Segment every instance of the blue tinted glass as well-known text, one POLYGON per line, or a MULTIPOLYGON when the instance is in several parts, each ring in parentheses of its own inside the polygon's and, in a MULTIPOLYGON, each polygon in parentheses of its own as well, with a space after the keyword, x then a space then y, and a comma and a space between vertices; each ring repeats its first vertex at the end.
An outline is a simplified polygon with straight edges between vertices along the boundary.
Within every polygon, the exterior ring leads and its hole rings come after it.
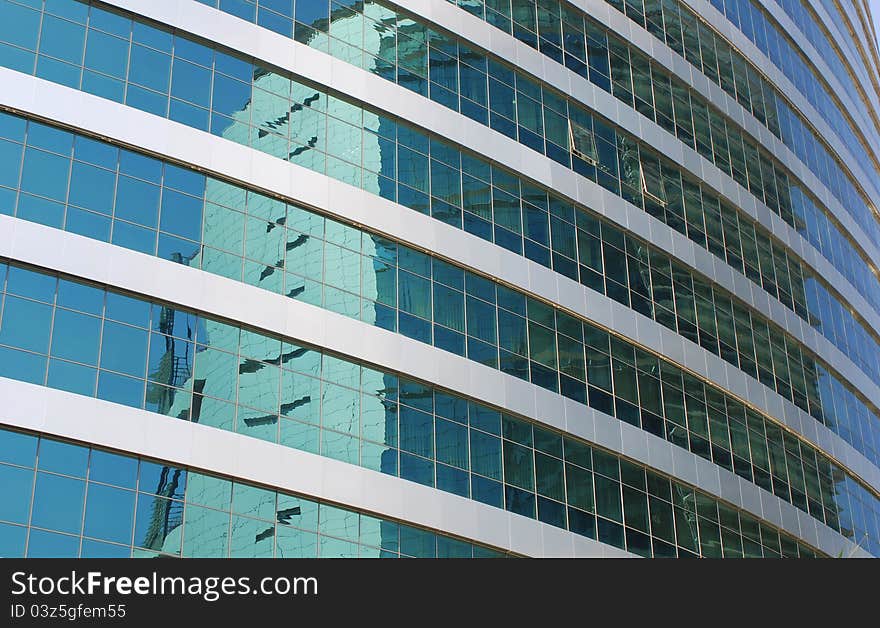
POLYGON ((28 122, 27 142, 29 146, 35 147, 58 153, 65 156, 69 156, 72 148, 73 140, 73 134, 54 127, 34 122, 28 122))
POLYGON ((296 20, 304 24, 309 25, 322 30, 326 30, 327 26, 322 20, 326 21, 329 17, 329 2, 326 0, 297 0, 295 7, 296 10, 295 15, 296 20))
POLYGON ((36 74, 41 78, 73 88, 77 88, 80 83, 81 70, 79 65, 72 65, 66 62, 53 59, 48 57, 40 56, 38 60, 36 74))
POLYGON ((120 163, 119 167, 120 173, 129 175, 133 177, 149 181, 158 185, 161 181, 162 171, 162 162, 156 159, 126 150, 120 150, 120 163))
POLYGON ((202 212, 203 204, 201 200, 175 191, 166 189, 163 194, 160 230, 193 240, 199 240, 201 236, 202 212))
POLYGON ((119 221, 114 224, 113 229, 112 243, 119 246, 150 255, 155 255, 157 235, 155 231, 153 230, 119 221))
POLYGON ((131 46, 130 60, 129 81, 162 93, 168 92, 171 65, 171 57, 155 50, 138 45, 131 46))
POLYGON ((0 375, 23 381, 39 384, 43 384, 46 372, 46 358, 33 354, 17 350, 0 347, 0 375))
POLYGON ((434 463, 430 460, 400 451, 400 477, 415 482, 428 486, 434 486, 434 463))
POLYGON ((86 312, 100 316, 104 306, 104 290, 74 281, 69 281, 66 279, 58 279, 58 306, 63 307, 82 312, 86 312))
POLYGON ((27 535, 27 528, 23 526, 17 526, 9 524, 0 523, 0 557, 5 558, 20 558, 24 556, 25 547, 25 543, 27 535))
POLYGON ((11 2, 3 2, 0 6, 0 40, 31 50, 36 50, 40 19, 40 12, 11 2))
POLYGON ((115 215, 119 218, 153 228, 157 227, 160 190, 159 186, 147 182, 121 175, 118 180, 116 195, 115 215))
POLYGON ((70 159, 28 147, 25 152, 24 163, 21 184, 22 190, 31 192, 57 200, 64 201, 67 195, 68 172, 70 165, 70 159))
POLYGON ((214 79, 214 89, 212 103, 212 109, 217 112, 230 116, 240 112, 245 111, 245 107, 249 104, 251 97, 251 88, 250 84, 217 74, 214 79))
POLYGON ((60 19, 46 14, 43 19, 40 42, 40 54, 44 54, 76 64, 80 64, 82 59, 85 31, 84 26, 60 19))
POLYGON ((167 95, 158 94, 149 90, 137 86, 133 84, 129 84, 127 92, 126 104, 135 108, 155 114, 164 117, 167 113, 168 103, 168 99, 167 95))
POLYGON ((98 397, 107 401, 138 408, 142 407, 144 395, 144 384, 143 380, 133 378, 103 371, 99 373, 98 388, 98 397))
POLYGON ((53 302, 56 285, 56 278, 52 276, 22 268, 10 266, 7 278, 7 291, 12 294, 27 297, 48 303, 53 302))
POLYGON ((437 488, 444 491, 449 492, 465 497, 469 497, 469 474, 465 471, 437 463, 437 488))
POLYGON ((472 475, 471 479, 472 499, 497 507, 503 506, 503 485, 499 482, 481 477, 476 475, 472 475))
POLYGON ((210 106, 211 82, 211 70, 180 59, 175 59, 173 65, 171 96, 205 107, 210 106))
POLYGON ((74 162, 72 170, 68 202, 75 205, 110 215, 113 205, 113 189, 115 182, 115 173, 111 171, 78 162, 74 162))
POLYGON ((11 189, 0 188, 0 214, 7 215, 13 215, 15 211, 16 191, 11 189))
POLYGON ((187 557, 218 558, 227 557, 227 545, 229 534, 230 514, 227 512, 214 510, 200 506, 188 505, 185 511, 186 522, 185 526, 186 534, 184 540, 183 555, 187 557))
POLYGON ((5 113, 0 113, 0 137, 6 138, 20 142, 24 142, 25 135, 25 131, 27 124, 25 120, 17 116, 5 113))
POLYGON ((131 542, 132 524, 134 515, 135 493, 127 490, 90 483, 88 489, 83 535, 95 538, 127 544, 131 542))
POLYGON ((62 309, 56 309, 52 338, 52 357, 58 357, 90 365, 97 365, 98 349, 100 340, 101 322, 99 318, 62 309))
POLYGON ((88 448, 45 438, 41 438, 38 455, 38 466, 40 470, 54 472, 81 478, 85 477, 87 468, 89 452, 88 448))
POLYGON ((204 195, 206 180, 206 176, 189 169, 180 167, 169 164, 165 164, 164 173, 164 185, 200 198, 204 195))
POLYGON ((97 372, 97 369, 52 358, 50 361, 47 380, 47 386, 79 394, 91 396, 95 395, 95 387, 97 372))
POLYGON ((90 7, 89 24, 89 28, 95 28, 127 38, 130 34, 131 28, 131 20, 127 18, 112 12, 103 10, 93 5, 90 7))
POLYGON ((407 451, 428 457, 433 457, 433 419, 431 415, 402 405, 399 412, 400 430, 400 447, 407 451))
POLYGON ((178 529, 180 525, 184 503, 142 493, 137 495, 137 507, 133 542, 135 546, 148 548, 159 551, 177 554, 180 550, 180 534, 178 529))
POLYGON ((88 5, 79 3, 71 3, 66 0, 45 0, 46 11, 51 14, 64 17, 79 24, 85 24, 88 13, 88 5))
POLYGON ((119 150, 115 147, 100 141, 91 139, 83 136, 77 136, 75 139, 75 159, 81 161, 101 166, 115 171, 117 164, 119 150))
POLYGON ((64 215, 64 205, 61 203, 29 195, 30 194, 21 194, 19 201, 17 215, 20 218, 41 224, 57 228, 61 228, 63 223, 64 215))
POLYGON ((7 430, 0 430, 0 461, 32 468, 35 466, 37 445, 37 438, 31 435, 7 430))
POLYGON ((132 30, 132 38, 135 42, 144 44, 170 54, 172 50, 173 35, 169 32, 138 21, 133 21, 132 30))
POLYGON ((185 470, 147 461, 141 461, 138 487, 139 491, 151 493, 177 499, 183 499, 187 475, 185 470))
POLYGON ((51 306, 8 296, 4 305, 2 324, 0 328, 0 343, 42 353, 47 353, 52 310, 51 306))
POLYGON ((215 69, 217 71, 245 82, 250 83, 253 77, 253 65, 246 61, 217 51, 215 54, 215 69))
POLYGON ((414 528, 404 525, 400 525, 400 552, 409 556, 423 558, 432 558, 436 556, 436 537, 433 533, 423 530, 414 528))
POLYGON ((104 292, 102 289, 76 282, 63 279, 59 279, 58 288, 57 304, 62 307, 98 315, 102 314, 104 299, 104 292))
POLYGON ((67 212, 66 223, 66 230, 83 236, 107 242, 110 240, 110 234, 111 226, 109 217, 93 213, 88 211, 70 207, 67 212))
POLYGON ((78 537, 31 529, 28 541, 28 552, 27 556, 30 558, 76 558, 78 555, 79 541, 78 537))
POLYGON ((130 555, 129 547, 96 541, 88 539, 83 539, 80 557, 83 558, 128 558, 130 555))
POLYGON ((21 167, 22 149, 21 144, 11 142, 4 140, 0 140, 0 185, 11 187, 18 187, 19 175, 21 167))
POLYGON ((83 91, 120 103, 124 101, 124 84, 122 80, 108 77, 86 69, 83 74, 82 87, 83 91))
POLYGON ((149 324, 150 314, 150 304, 144 301, 118 294, 108 292, 106 300, 106 317, 115 320, 146 328, 149 324))
POLYGON ((0 519, 9 522, 27 524, 34 478, 34 474, 32 470, 0 464, 0 484, 3 488, 3 497, 0 501, 0 519))
POLYGON ((201 65, 210 67, 213 59, 213 52, 211 48, 180 36, 174 37, 174 57, 179 58, 186 59, 201 65))
POLYGON ((83 481, 39 472, 37 476, 31 525, 69 533, 79 534, 82 523, 82 510, 85 484, 83 481))
POLYGON ((89 468, 89 480, 101 482, 127 488, 135 488, 137 480, 137 472, 138 464, 136 459, 104 451, 92 450, 89 468))
POLYGON ((141 377, 145 376, 147 343, 148 335, 146 330, 115 323, 105 322, 101 346, 101 368, 141 377))
POLYGON ((85 66, 98 71, 121 79, 125 79, 128 56, 129 41, 89 29, 85 58, 85 66))

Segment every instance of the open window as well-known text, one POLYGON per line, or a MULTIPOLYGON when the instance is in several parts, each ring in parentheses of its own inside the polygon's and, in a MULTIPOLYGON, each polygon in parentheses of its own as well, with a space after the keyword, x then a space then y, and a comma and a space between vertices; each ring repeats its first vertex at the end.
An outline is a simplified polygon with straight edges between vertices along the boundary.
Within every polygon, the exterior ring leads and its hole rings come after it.
POLYGON ((641 163, 640 176, 641 189, 646 199, 653 201, 663 207, 667 206, 667 199, 659 169, 659 164, 650 160, 646 160, 641 163))
POLYGON ((593 131, 569 120, 568 124, 569 138, 569 144, 573 155, 593 166, 597 165, 598 157, 595 138, 593 131))

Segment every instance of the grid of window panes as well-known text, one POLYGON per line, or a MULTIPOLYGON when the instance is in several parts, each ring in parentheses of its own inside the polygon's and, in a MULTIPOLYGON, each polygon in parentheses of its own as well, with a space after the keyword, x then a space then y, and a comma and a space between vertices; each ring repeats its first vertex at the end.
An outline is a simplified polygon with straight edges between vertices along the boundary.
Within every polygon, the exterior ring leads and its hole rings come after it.
MULTIPOLYGON (((803 85, 807 89, 813 89, 820 76, 809 61, 805 61, 805 68, 785 70, 784 55, 800 56, 799 48, 771 16, 756 3, 749 0, 708 0, 768 56, 774 64, 788 75, 797 74, 801 84, 794 81, 800 92, 803 85), (806 69, 811 74, 804 74, 806 69)), ((778 0, 777 4, 784 10, 818 53, 820 58, 830 67, 832 75, 840 82, 852 102, 858 106, 869 106, 863 92, 858 89, 836 45, 831 42, 814 17, 812 11, 803 0, 778 0)), ((845 39, 849 41, 849 29, 844 29, 845 39)), ((826 96, 831 93, 825 88, 826 96)), ((823 2, 828 8, 830 3, 823 2)), ((830 11, 831 16, 837 11, 830 11)), ((824 88, 824 83, 817 86, 824 88)))
MULTIPOLYGON (((768 205, 827 257, 879 311, 880 295, 877 290, 877 278, 864 262, 864 258, 823 209, 793 178, 773 166, 776 162, 742 135, 742 131, 679 81, 650 61, 649 57, 610 34, 572 7, 559 5, 554 0, 536 5, 524 2, 521 11, 496 23, 500 16, 482 3, 461 0, 459 6, 506 30, 534 47, 540 40, 540 50, 611 93, 683 140, 760 198, 765 198, 768 187, 772 198, 780 194, 777 204, 767 201, 768 205), (538 9, 538 32, 531 13, 538 9)), ((723 71, 710 75, 769 127, 848 208, 854 203, 869 214, 865 201, 855 190, 851 181, 802 117, 764 83, 763 93, 758 72, 732 50, 734 61, 719 62, 723 71)), ((658 178, 658 167, 643 155, 641 166, 647 191, 668 204, 672 189, 658 178)), ((645 196, 645 209, 662 219, 662 209, 655 209, 655 200, 645 196)), ((862 221, 867 233, 876 237, 880 230, 872 221, 862 221)), ((710 41, 708 31, 702 39, 710 41)))
MULTIPOLYGON (((386 119, 373 120, 379 137, 362 135, 348 123, 361 124, 361 113, 340 104, 324 122, 320 89, 309 95, 306 87, 294 82, 293 103, 289 81, 270 71, 237 60, 177 36, 134 22, 133 43, 105 32, 127 33, 130 22, 93 6, 89 28, 50 14, 41 28, 51 35, 56 22, 71 29, 98 33, 82 52, 82 39, 68 52, 41 50, 35 67, 37 75, 134 106, 223 136, 398 200, 410 206, 461 226, 461 189, 436 189, 429 183, 428 161, 408 151, 389 156, 386 139, 395 132, 386 119), (50 57, 51 53, 77 62, 84 55, 83 71, 50 57), (126 89, 125 49, 130 46, 131 61, 126 89), (124 60, 112 71, 104 62, 108 57, 124 60), (403 188, 384 178, 395 179, 395 161, 403 188), (245 81, 259 87, 252 91, 245 81)), ((596 159, 595 167, 575 156, 579 171, 707 247, 706 231, 717 210, 716 195, 702 191, 709 208, 697 207, 695 215, 686 217, 681 186, 699 188, 697 182, 682 180, 681 169, 666 162, 603 122, 583 112, 575 121, 590 148, 584 149, 596 159)), ((876 281, 853 248, 816 204, 766 159, 759 159, 756 153, 745 161, 759 166, 748 170, 747 182, 791 224, 808 230, 807 238, 829 258, 880 311, 880 293, 870 289, 876 281), (791 191, 791 196, 779 194, 777 188, 791 191)), ((544 115, 535 125, 550 128, 549 122, 555 109, 565 112, 566 103, 499 64, 491 63, 506 90, 517 84, 518 103, 533 102, 544 115)), ((15 69, 34 71, 34 53, 2 46, 13 55, 7 60, 15 69)), ((481 211, 475 210, 466 228, 485 232, 481 211)), ((441 165, 429 175, 444 184, 449 170, 441 165)), ((83 16, 87 14, 88 5, 71 3, 83 16)), ((562 141, 567 148, 570 136, 564 128, 562 141)))
MULTIPOLYGON (((842 106, 838 106, 822 78, 818 76, 771 21, 767 20, 763 12, 749 0, 737 0, 726 4, 728 19, 774 63, 814 107, 856 158, 876 171, 876 162, 869 157, 870 153, 842 106)), ((609 4, 621 11, 670 47, 709 77, 716 76, 715 59, 710 49, 713 41, 716 52, 732 49, 728 43, 710 29, 702 26, 702 21, 692 9, 678 0, 607 0, 609 4), (701 49, 706 38, 706 53, 701 49)), ((765 79, 760 80, 765 94, 775 92, 777 102, 783 100, 778 90, 765 79)), ((859 214, 854 216, 859 223, 871 224, 871 214, 859 214)), ((731 52, 732 59, 742 58, 744 64, 752 64, 739 54, 731 52)), ((717 7, 720 0, 711 0, 717 7)), ((725 88, 730 94, 730 83, 725 88)))
MULTIPOLYGON (((567 103, 521 74, 406 15, 375 1, 364 5, 363 14, 327 2, 323 16, 319 3, 308 2, 310 16, 318 5, 317 31, 298 23, 292 28, 293 4, 285 18, 257 2, 231 5, 213 0, 199 0, 283 33, 360 66, 458 111, 570 166, 569 154, 578 147, 569 131, 568 118, 593 133, 574 103, 567 103), (378 45, 373 38, 374 32, 380 32, 378 45)), ((810 231, 810 242, 847 273, 858 275, 865 294, 880 309, 877 281, 858 252, 819 203, 778 162, 688 86, 650 62, 648 57, 592 24, 581 33, 582 69, 589 79, 664 127, 751 191, 795 228, 810 231)), ((837 162, 805 127, 781 133, 779 126, 802 123, 791 114, 780 121, 773 117, 771 126, 779 137, 799 136, 789 144, 844 205, 854 204, 868 214, 867 204, 837 162)), ((643 183, 643 190, 666 200, 662 181, 643 183)), ((631 179, 657 174, 636 172, 631 179)), ((880 226, 868 234, 880 236, 880 226)), ((589 156, 599 161, 598 152, 589 156)))
MULTIPOLYGON (((541 455, 568 449, 579 452, 572 478, 591 478, 585 445, 450 393, 315 350, 168 306, 152 303, 18 266, 9 266, 0 329, 0 374, 220 428, 356 464, 484 502, 642 553, 645 538, 636 534, 631 545, 618 511, 621 502, 592 506, 590 483, 563 490, 565 455, 553 460, 541 455), (593 515, 605 515, 605 533, 593 515)), ((764 487, 850 538, 862 539, 869 552, 880 553, 880 500, 817 450, 712 387, 595 329, 588 340, 590 378, 596 385, 589 404, 624 420, 642 425, 764 487), (617 398, 599 387, 610 387, 613 379, 617 398)), ((648 531, 633 523, 636 533, 648 531)))
MULTIPOLYGON (((224 99, 217 85, 238 82, 222 72, 250 78, 254 85, 246 88, 248 103, 238 121, 221 116, 224 135, 388 197, 485 238, 588 284, 590 272, 575 261, 575 209, 569 204, 557 203, 543 190, 520 181, 516 177, 415 130, 280 75, 134 21, 135 40, 174 42, 175 66, 187 67, 180 84, 191 85, 192 58, 214 67, 214 103, 224 99), (304 142, 288 137, 287 132, 304 142)), ((855 360, 872 373, 877 354, 868 351, 867 332, 825 286, 812 292, 820 296, 810 302, 805 291, 803 269, 794 268, 784 248, 765 236, 761 230, 694 184, 642 156, 649 180, 663 183, 670 202, 664 207, 655 203, 650 211, 740 269, 854 356, 855 360)), ((126 103, 143 106, 139 98, 148 92, 134 84, 130 83, 126 103)), ((91 7, 98 25, 104 18, 118 20, 123 18, 91 7)), ((174 119, 175 105, 185 106, 173 97, 170 114, 174 119)), ((211 70, 201 69, 211 82, 211 70)), ((177 119, 192 123, 186 116, 177 119)))
MULTIPOLYGON (((0 136, 14 136, 16 143, 0 141, 0 166, 15 182, 24 163, 18 190, 9 189, 9 204, 3 202, 5 188, 0 187, 0 211, 195 267, 316 305, 408 336, 526 379, 584 403, 589 397, 581 336, 580 321, 453 265, 299 207, 134 152, 17 117, 1 115, 0 136), (546 335, 555 339, 545 347, 546 335)), ((880 419, 833 373, 767 319, 652 247, 608 223, 569 209, 569 215, 556 211, 550 224, 557 238, 564 227, 576 233, 584 283, 664 325, 718 355, 814 415, 875 463, 880 460, 880 419)), ((877 345, 865 338, 864 350, 877 345)), ((823 293, 810 290, 810 300, 823 293)))
MULTIPOLYGON (((106 558, 191 557, 202 558, 395 558, 399 557, 440 558, 504 557, 502 552, 448 536, 301 497, 163 463, 7 429, 0 429, 0 481, 4 488, 4 498, 0 503, 0 557, 106 558)), ((767 529, 771 552, 808 556, 814 553, 785 536, 774 537, 775 530, 767 529)))
MULTIPOLYGON (((869 85, 871 80, 876 80, 877 73, 870 64, 870 56, 865 51, 859 38, 859 22, 853 21, 856 36, 850 36, 851 31, 850 22, 844 15, 843 9, 833 0, 820 0, 827 14, 838 30, 841 37, 834 38, 834 44, 847 47, 851 58, 857 62, 862 72, 868 77, 869 85)), ((815 26, 799 24, 801 18, 795 17, 799 11, 798 7, 787 0, 783 0, 780 4, 798 25, 801 31, 805 33, 816 48, 820 49, 819 45, 812 41, 815 36, 808 33, 815 26)), ((870 27, 864 27, 863 31, 867 37, 870 47, 871 35, 870 27)), ((811 13, 805 20, 813 22, 814 20, 811 13)), ((856 4, 854 10, 857 15, 861 12, 856 4)))
MULTIPOLYGON (((527 189, 517 178, 414 130, 276 74, 176 37, 175 53, 183 56, 173 63, 189 68, 199 67, 184 59, 214 59, 214 106, 228 97, 226 83, 238 83, 223 73, 255 77, 244 101, 256 103, 242 110, 232 130, 227 128, 230 119, 215 113, 222 121, 223 135, 367 189, 486 238, 574 278, 578 271, 564 240, 555 243, 551 262, 550 229, 541 228, 540 219, 548 217, 544 191, 527 189), (532 194, 536 198, 527 198, 520 212, 517 198, 532 194), (249 108, 255 110, 251 121, 249 108)), ((690 180, 680 178, 678 171, 663 167, 643 152, 641 159, 647 187, 665 189, 666 207, 653 203, 647 210, 759 282, 769 292, 813 324, 818 320, 844 320, 843 326, 858 325, 846 306, 834 304, 834 317, 813 311, 808 318, 796 271, 788 272, 783 247, 762 239, 765 232, 746 219, 725 214, 737 212, 690 180), (760 258, 760 268, 751 264, 760 258)), ((868 363, 873 357, 862 359, 859 348, 866 346, 864 332, 836 333, 837 326, 818 325, 830 339, 842 342, 859 363, 868 363)), ((820 228, 815 235, 834 244, 827 231, 820 228)), ((176 118, 175 106, 184 104, 172 97, 171 118, 176 118)), ((822 301, 837 300, 829 291, 822 301)), ((129 93, 139 94, 138 87, 129 85, 129 93)), ((182 81, 189 85, 191 77, 185 72, 182 81)), ((185 116, 176 119, 194 124, 185 116)), ((141 106, 137 98, 128 103, 141 106)), ((92 14, 104 15, 94 7, 92 14)), ((807 220, 804 224, 822 224, 807 220)))

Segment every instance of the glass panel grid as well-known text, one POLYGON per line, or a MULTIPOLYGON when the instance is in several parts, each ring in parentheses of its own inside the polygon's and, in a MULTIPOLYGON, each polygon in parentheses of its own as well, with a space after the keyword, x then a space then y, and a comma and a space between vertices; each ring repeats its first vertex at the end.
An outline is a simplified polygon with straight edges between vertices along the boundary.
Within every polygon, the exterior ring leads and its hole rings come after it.
MULTIPOLYGON (((0 554, 4 557, 63 557, 342 558, 454 557, 483 558, 513 556, 507 553, 431 531, 329 505, 294 494, 271 490, 155 461, 80 446, 42 436, 0 429, 0 443, 11 445, 12 452, 26 443, 37 454, 28 460, 11 460, 6 451, 0 459, 0 473, 8 496, 0 513, 0 554), (79 474, 45 469, 47 460, 71 455, 83 458, 87 464, 79 474)), ((815 552, 804 546, 796 550, 809 557, 815 552)))
MULTIPOLYGON (((486 178, 451 180, 421 145, 394 150, 394 124, 380 117, 379 137, 369 134, 356 138, 359 115, 349 106, 332 107, 328 119, 317 111, 324 95, 296 85, 292 92, 285 79, 264 68, 252 68, 180 37, 151 37, 146 48, 132 35, 130 69, 120 68, 112 94, 102 81, 93 87, 87 58, 80 82, 57 77, 52 65, 35 67, 37 75, 71 85, 232 139, 377 193, 531 257, 543 265, 566 266, 545 249, 521 240, 522 226, 519 217, 511 223, 504 211, 487 214, 481 196, 486 178), (167 76, 169 68, 181 76, 177 90, 167 76), (469 204, 469 191, 477 192, 474 205, 469 204), (246 84, 255 78, 254 91, 246 84)), ((498 63, 476 54, 438 34, 424 35, 424 26, 406 17, 397 28, 417 28, 421 37, 403 39, 465 55, 457 66, 478 71, 477 83, 489 81, 486 106, 493 116, 490 125, 547 154, 659 218, 748 275, 745 251, 726 253, 721 239, 703 229, 717 223, 717 198, 681 175, 681 171, 611 126, 498 63), (661 160, 667 178, 679 179, 664 186, 693 188, 696 194, 687 224, 675 213, 676 199, 667 199, 662 185, 648 190, 646 171, 655 169, 654 160, 661 160), (608 140, 597 144, 597 165, 571 154, 568 129, 579 127, 608 140), (519 126, 515 109, 505 110, 515 102, 525 103, 519 126), (526 106, 542 109, 544 123, 525 111, 526 106), (546 147, 541 135, 546 128, 546 147)), ((880 312, 880 296, 873 275, 859 252, 809 195, 765 155, 739 137, 722 137, 725 121, 713 113, 713 124, 699 122, 708 115, 684 111, 689 96, 676 87, 676 113, 673 117, 671 99, 668 112, 674 132, 693 117, 699 129, 712 129, 717 137, 696 140, 706 157, 732 166, 732 175, 752 190, 824 254, 880 312), (728 156, 718 148, 741 146, 728 156), (746 168, 745 163, 761 163, 761 168, 746 168)), ((763 278, 767 273, 762 268, 760 284, 807 320, 797 296, 801 291, 763 278)), ((321 48, 327 37, 308 27, 306 39, 321 48)), ((408 71, 399 83, 417 91, 418 75, 408 71)), ((93 6, 97 33, 103 33, 105 12, 93 6)), ((367 68, 393 79, 383 68, 394 63, 392 59, 367 68)), ((375 114, 367 114, 362 122, 374 132, 375 114)), ((849 341, 848 349, 859 356, 861 343, 849 341)), ((837 167, 832 160, 817 170, 824 173, 837 167)), ((740 224, 750 231, 750 220, 740 216, 740 224)), ((852 318, 842 303, 837 313, 852 318)), ((845 207, 859 201, 848 197, 845 207)), ((456 94, 437 86, 441 94, 456 94)), ((722 205, 722 212, 737 212, 722 205)), ((105 46, 100 37, 95 46, 105 46)), ((139 26, 138 33, 150 31, 139 26)))
MULTIPOLYGON (((594 353, 584 348, 582 322, 451 264, 298 207, 143 155, 3 114, 8 126, 22 125, 17 154, 4 161, 13 171, 29 151, 43 152, 57 164, 53 184, 67 190, 54 205, 57 219, 52 225, 254 285, 389 329, 510 373, 583 403, 603 403, 595 385, 611 392, 594 353)), ((837 375, 761 315, 654 248, 610 224, 552 201, 541 191, 523 187, 526 235, 549 238, 556 258, 579 268, 581 282, 666 326, 756 378, 814 416, 872 460, 880 458, 876 415, 837 375)), ((66 359, 70 341, 99 333, 94 319, 64 313, 58 320, 76 331, 55 341, 52 354, 66 359)), ((765 239, 757 240, 755 256, 778 278, 790 272, 778 250, 765 239)), ((641 395, 653 415, 661 416, 654 380, 643 380, 641 395)), ((23 188, 19 185, 16 217, 40 221, 29 210, 23 188)), ((13 302, 8 317, 40 317, 33 306, 13 302)), ((810 283, 808 299, 833 313, 816 284, 810 283)), ((12 345, 45 352, 39 343, 20 336, 12 345)), ((51 193, 37 183, 30 191, 35 199, 51 193)), ((638 401, 633 388, 620 384, 631 404, 638 401)), ((114 327, 109 333, 118 340, 129 331, 114 327)), ((46 169, 35 169, 32 176, 44 181, 46 169)), ((98 354, 81 359, 94 366, 98 354)), ((611 415, 617 412, 615 404, 604 403, 611 415)), ((54 370, 69 371, 71 367, 55 364, 54 370)), ((846 329, 830 327, 846 337, 846 329)), ((863 340, 867 352, 873 339, 863 340)), ((662 434, 657 423, 650 430, 662 434)))
MULTIPOLYGON (((68 310, 100 318, 103 329, 122 325, 141 342, 103 348, 98 367, 2 346, 3 375, 72 391, 252 436, 369 468, 471 498, 636 551, 644 547, 643 508, 633 506, 633 534, 626 533, 626 510, 607 483, 620 478, 637 488, 642 485, 615 456, 453 394, 283 340, 164 305, 142 301, 17 266, 7 266, 2 330, 7 331, 6 312, 14 298, 43 306, 56 313, 68 310), (104 369, 103 355, 141 355, 144 363, 124 362, 126 373, 140 371, 140 378, 104 369), (590 477, 591 470, 605 478, 591 486, 570 483, 590 477), (68 366, 73 376, 62 370, 53 379, 53 364, 68 366), (17 296, 21 285, 28 289, 29 297, 17 296)), ((731 460, 736 471, 856 541, 864 537, 867 550, 877 554, 877 498, 818 451, 782 432, 777 426, 673 367, 595 329, 584 336, 599 365, 611 363, 616 397, 601 388, 610 376, 596 374, 596 405, 613 402, 622 421, 640 416, 630 381, 637 376, 639 394, 651 388, 650 379, 658 377, 669 428, 667 438, 721 464, 731 460)), ((655 407, 647 396, 640 417, 646 427, 665 422, 646 408, 655 407)), ((31 337, 51 333, 36 321, 20 330, 31 337)), ((676 495, 691 489, 673 482, 676 495)), ((679 548, 699 550, 688 542, 679 548)), ((539 317, 540 306, 531 309, 539 317)))

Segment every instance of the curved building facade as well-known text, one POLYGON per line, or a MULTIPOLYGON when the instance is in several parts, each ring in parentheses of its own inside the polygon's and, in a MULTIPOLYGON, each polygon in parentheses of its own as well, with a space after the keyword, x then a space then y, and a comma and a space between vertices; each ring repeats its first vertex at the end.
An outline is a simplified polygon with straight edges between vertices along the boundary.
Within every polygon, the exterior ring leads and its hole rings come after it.
POLYGON ((360 557, 607 556, 681 557, 880 556, 880 66, 867 5, 849 0, 357 0, 0 0, 0 485, 0 556, 360 557))

